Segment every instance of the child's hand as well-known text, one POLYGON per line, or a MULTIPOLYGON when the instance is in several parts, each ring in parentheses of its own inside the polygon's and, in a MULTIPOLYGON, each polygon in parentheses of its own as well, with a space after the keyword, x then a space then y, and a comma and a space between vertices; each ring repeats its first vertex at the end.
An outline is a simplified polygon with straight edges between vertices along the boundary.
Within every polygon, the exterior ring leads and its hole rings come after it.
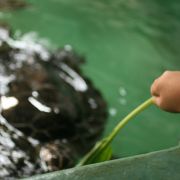
POLYGON ((164 110, 171 112, 180 112, 180 71, 166 71, 158 78, 154 81, 151 87, 151 93, 154 98, 154 103, 159 107, 164 110))

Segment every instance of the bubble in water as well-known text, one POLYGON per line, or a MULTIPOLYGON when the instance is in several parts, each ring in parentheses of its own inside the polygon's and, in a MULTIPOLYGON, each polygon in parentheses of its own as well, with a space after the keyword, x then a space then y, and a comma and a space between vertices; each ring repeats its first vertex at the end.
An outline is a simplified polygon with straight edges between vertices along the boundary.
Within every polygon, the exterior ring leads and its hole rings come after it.
POLYGON ((109 113, 111 116, 115 116, 117 113, 117 109, 113 108, 111 108, 109 109, 109 113))

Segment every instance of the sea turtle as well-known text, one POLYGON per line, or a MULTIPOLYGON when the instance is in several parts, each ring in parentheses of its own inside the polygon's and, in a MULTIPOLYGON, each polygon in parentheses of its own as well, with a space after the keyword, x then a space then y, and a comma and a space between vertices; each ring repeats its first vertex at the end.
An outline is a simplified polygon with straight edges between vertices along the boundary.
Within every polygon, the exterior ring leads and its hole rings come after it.
POLYGON ((92 83, 82 72, 79 65, 84 62, 84 58, 75 53, 69 45, 55 51, 49 51, 37 42, 30 41, 25 36, 17 40, 11 38, 10 32, 5 28, 0 28, 0 97, 1 101, 0 130, 0 149, 4 149, 4 158, 9 158, 9 163, 4 165, 0 157, 0 177, 4 178, 29 176, 34 174, 57 170, 71 167, 75 165, 77 159, 86 153, 95 143, 102 133, 107 115, 107 106, 105 101, 100 92, 96 89, 92 83), (13 160, 12 153, 19 154, 17 160, 13 160), (6 138, 7 146, 5 145, 3 138, 6 138), (8 145, 8 143, 13 144, 13 146, 8 145))
POLYGON ((0 0, 0 9, 2 10, 17 9, 22 8, 26 6, 26 3, 22 0, 0 0))

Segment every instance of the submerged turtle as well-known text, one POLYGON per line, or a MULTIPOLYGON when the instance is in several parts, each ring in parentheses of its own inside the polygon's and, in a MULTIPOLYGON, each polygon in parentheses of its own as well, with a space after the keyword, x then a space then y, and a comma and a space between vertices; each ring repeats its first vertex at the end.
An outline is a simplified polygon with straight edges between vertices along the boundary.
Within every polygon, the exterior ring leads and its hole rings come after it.
POLYGON ((13 178, 18 177, 31 176, 29 175, 34 174, 42 173, 44 172, 42 168, 41 167, 40 160, 38 156, 37 145, 33 143, 25 136, 19 131, 8 123, 1 115, 0 118, 0 168, 0 179, 15 179, 13 178))
POLYGON ((95 88, 90 80, 84 76, 79 67, 82 62, 84 62, 84 58, 78 55, 72 50, 70 46, 67 46, 54 52, 49 51, 37 42, 27 41, 27 37, 15 40, 10 37, 10 32, 4 28, 0 28, 0 99, 1 106, 0 125, 0 146, 2 159, 0 156, 0 178, 7 178, 24 177, 40 173, 73 167, 79 157, 85 154, 94 144, 102 133, 107 115, 107 110, 106 103, 99 91, 95 88), (4 163, 3 159, 8 159, 8 163, 4 163))
POLYGON ((22 0, 0 0, 0 9, 4 10, 11 9, 17 9, 22 8, 26 6, 26 3, 22 0))

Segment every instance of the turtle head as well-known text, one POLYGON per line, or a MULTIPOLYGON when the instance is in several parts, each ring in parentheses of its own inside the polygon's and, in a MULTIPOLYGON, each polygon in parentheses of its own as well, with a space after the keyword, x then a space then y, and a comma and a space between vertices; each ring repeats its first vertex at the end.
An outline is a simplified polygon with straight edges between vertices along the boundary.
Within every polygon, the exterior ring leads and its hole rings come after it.
POLYGON ((42 168, 46 171, 54 171, 68 168, 73 167, 74 163, 75 165, 76 154, 75 150, 72 147, 67 141, 68 140, 55 140, 55 141, 48 143, 44 144, 40 149, 40 156, 41 164, 42 168))

